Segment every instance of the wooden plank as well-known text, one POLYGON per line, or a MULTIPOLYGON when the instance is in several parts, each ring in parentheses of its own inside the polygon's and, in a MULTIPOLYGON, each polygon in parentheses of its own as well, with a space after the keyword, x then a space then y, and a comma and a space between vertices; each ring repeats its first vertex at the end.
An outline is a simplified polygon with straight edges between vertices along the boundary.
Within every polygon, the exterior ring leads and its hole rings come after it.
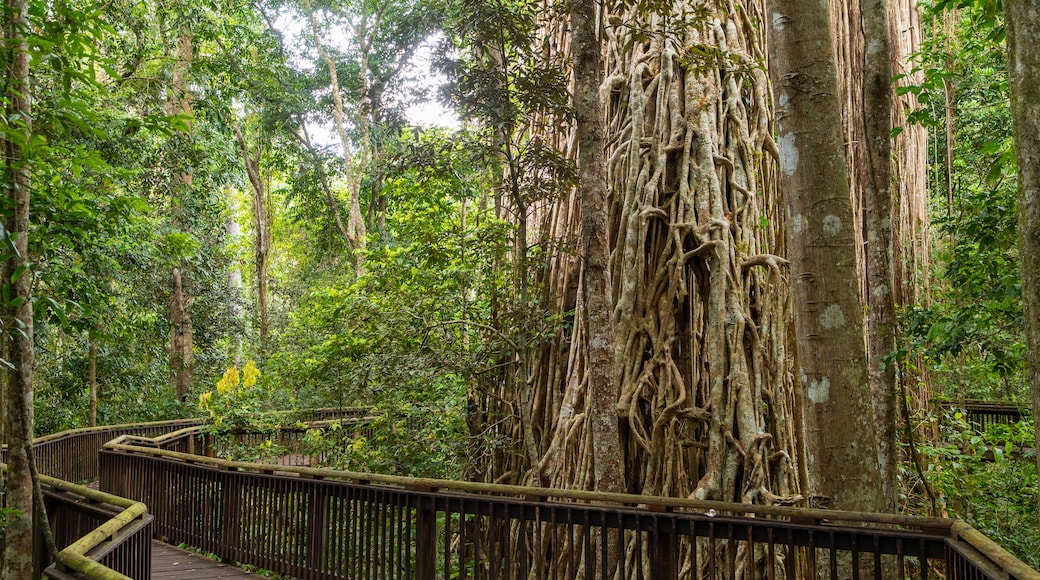
POLYGON ((229 565, 153 540, 152 547, 152 580, 215 580, 245 578, 257 579, 259 576, 229 565))

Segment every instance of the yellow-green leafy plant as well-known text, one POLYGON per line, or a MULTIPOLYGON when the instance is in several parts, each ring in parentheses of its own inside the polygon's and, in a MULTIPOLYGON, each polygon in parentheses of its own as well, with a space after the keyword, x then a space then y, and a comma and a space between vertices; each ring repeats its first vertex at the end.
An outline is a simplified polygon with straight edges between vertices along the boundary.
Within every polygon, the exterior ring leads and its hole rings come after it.
POLYGON ((228 459, 249 460, 260 460, 280 454, 278 448, 270 438, 257 444, 256 438, 258 434, 271 434, 275 429, 272 419, 265 414, 267 401, 266 390, 258 381, 261 373, 253 361, 248 361, 240 372, 236 366, 229 367, 216 384, 214 390, 202 393, 199 397, 198 408, 208 415, 209 421, 204 430, 213 436, 217 455, 228 459))

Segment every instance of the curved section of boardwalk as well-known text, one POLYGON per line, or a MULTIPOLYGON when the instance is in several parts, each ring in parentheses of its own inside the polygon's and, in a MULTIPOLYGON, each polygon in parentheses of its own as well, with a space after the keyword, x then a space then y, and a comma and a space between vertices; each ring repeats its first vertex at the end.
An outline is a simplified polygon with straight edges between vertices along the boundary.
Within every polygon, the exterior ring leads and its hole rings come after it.
MULTIPOLYGON (((86 536, 102 539, 81 556, 137 579, 183 578, 193 580, 253 576, 237 568, 151 541, 155 535, 217 554, 227 562, 244 562, 296 578, 311 580, 339 578, 535 578, 651 578, 663 580, 693 577, 730 580, 737 577, 797 578, 827 569, 844 577, 875 576, 891 564, 909 578, 979 579, 1040 579, 1040 575, 965 523, 953 520, 769 506, 409 478, 279 465, 232 462, 195 454, 208 446, 199 429, 171 422, 66 432, 36 441, 37 461, 65 479, 51 483, 49 512, 64 543, 86 536), (148 507, 128 524, 114 517, 127 502, 148 507), (100 476, 100 493, 66 481, 86 481, 100 476), (619 546, 612 554, 596 549, 614 542, 619 546), (99 451, 98 440, 116 435, 99 451), (125 524, 116 531, 110 522, 125 524)), ((59 567, 52 579, 71 578, 67 567, 59 567)))
POLYGON ((152 541, 152 580, 208 580, 247 578, 258 579, 262 577, 246 571, 158 541, 152 541))

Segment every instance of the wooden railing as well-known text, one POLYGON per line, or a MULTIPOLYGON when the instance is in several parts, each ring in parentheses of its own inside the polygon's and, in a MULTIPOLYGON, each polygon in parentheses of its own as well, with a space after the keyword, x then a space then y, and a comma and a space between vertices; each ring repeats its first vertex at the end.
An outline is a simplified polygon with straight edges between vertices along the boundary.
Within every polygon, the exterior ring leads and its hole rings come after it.
POLYGON ((625 578, 770 578, 831 577, 1040 578, 1038 574, 977 531, 960 521, 762 506, 430 480, 225 461, 161 449, 185 429, 182 421, 156 424, 111 427, 60 434, 38 441, 53 445, 51 468, 79 478, 98 465, 104 494, 61 481, 48 480, 48 503, 60 543, 72 542, 46 574, 51 578, 149 578, 149 534, 214 553, 230 562, 245 562, 295 578, 549 578, 605 578, 607 569, 620 569, 625 578), (97 461, 68 460, 64 454, 88 448, 97 432, 122 433, 120 441, 105 446, 97 461), (140 445, 144 430, 159 434, 150 447, 140 445))
POLYGON ((331 452, 325 451, 313 452, 306 443, 307 432, 312 429, 326 428, 336 425, 339 429, 339 438, 371 437, 374 433, 371 425, 375 417, 368 415, 368 408, 350 408, 341 410, 333 409, 321 409, 292 412, 278 412, 269 414, 276 417, 281 416, 291 419, 284 424, 264 431, 244 430, 232 434, 229 442, 217 442, 206 427, 198 424, 192 425, 154 437, 127 434, 122 441, 143 446, 211 457, 225 455, 227 450, 218 447, 229 444, 237 447, 256 448, 269 441, 273 442, 281 456, 307 454, 308 464, 311 460, 322 465, 331 452))
MULTIPOLYGON (((92 481, 98 478, 97 454, 105 443, 123 435, 136 435, 144 437, 152 437, 190 426, 201 425, 201 420, 195 419, 179 420, 132 424, 126 424, 69 430, 33 439, 33 448, 38 471, 51 477, 74 483, 92 481)), ((0 462, 7 463, 7 445, 0 447, 0 462)))
MULTIPOLYGON (((151 558, 152 519, 145 504, 95 490, 73 483, 98 480, 98 454, 104 443, 118 437, 135 437, 143 441, 176 439, 178 433, 198 433, 202 420, 188 419, 149 423, 129 424, 70 430, 34 439, 33 449, 42 484, 50 523, 57 545, 64 548, 58 554, 57 561, 42 572, 46 577, 61 580, 76 578, 91 578, 108 580, 133 578, 140 580, 150 578, 151 558)), ((345 409, 320 409, 279 413, 292 420, 308 421, 363 417, 367 410, 360 408, 345 409)), ((0 468, 6 469, 7 448, 0 446, 0 468)), ((37 563, 43 560, 41 548, 37 563)))
MULTIPOLYGON (((33 447, 55 543, 61 548, 56 561, 41 572, 44 576, 58 580, 77 578, 97 578, 106 580, 150 578, 150 557, 152 530, 152 518, 144 504, 101 492, 73 483, 98 479, 98 452, 106 441, 122 435, 152 436, 200 423, 193 419, 150 423, 118 425, 71 430, 35 439, 33 447)), ((41 545, 36 560, 38 568, 44 568, 41 545)), ((8 449, 2 447, 0 455, 5 463, 8 449)))
POLYGON ((100 457, 102 489, 147 503, 154 514, 156 535, 170 542, 188 544, 232 562, 246 563, 295 578, 600 578, 615 577, 607 570, 621 570, 622 578, 777 578, 818 577, 1007 578, 1040 579, 1040 575, 971 527, 957 520, 791 508, 420 479, 224 461, 127 443, 126 439, 105 445, 100 457))
POLYGON ((57 580, 67 580, 75 578, 96 578, 107 580, 128 578, 146 580, 151 578, 151 564, 152 518, 144 504, 44 476, 40 477, 44 487, 48 516, 51 521, 56 545, 65 546, 58 554, 55 562, 42 571, 45 577, 57 580))
POLYGON ((955 402, 938 402, 939 407, 945 411, 952 412, 960 411, 964 413, 965 420, 976 430, 982 434, 990 425, 1006 425, 1018 422, 1031 414, 1028 406, 1013 402, 994 402, 975 400, 964 400, 955 402))

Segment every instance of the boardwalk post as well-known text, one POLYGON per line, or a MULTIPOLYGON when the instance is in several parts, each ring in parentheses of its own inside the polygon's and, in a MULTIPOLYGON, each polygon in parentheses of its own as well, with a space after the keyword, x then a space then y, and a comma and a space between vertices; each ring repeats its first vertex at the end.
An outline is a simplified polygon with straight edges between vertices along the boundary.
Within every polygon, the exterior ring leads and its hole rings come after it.
POLYGON ((676 537, 673 520, 661 518, 655 522, 654 531, 652 535, 653 555, 653 564, 656 568, 655 578, 662 580, 678 580, 676 537))
POLYGON ((416 510, 416 532, 415 561, 416 565, 415 576, 416 580, 432 580, 436 577, 437 541, 437 513, 432 499, 418 494, 416 510))

